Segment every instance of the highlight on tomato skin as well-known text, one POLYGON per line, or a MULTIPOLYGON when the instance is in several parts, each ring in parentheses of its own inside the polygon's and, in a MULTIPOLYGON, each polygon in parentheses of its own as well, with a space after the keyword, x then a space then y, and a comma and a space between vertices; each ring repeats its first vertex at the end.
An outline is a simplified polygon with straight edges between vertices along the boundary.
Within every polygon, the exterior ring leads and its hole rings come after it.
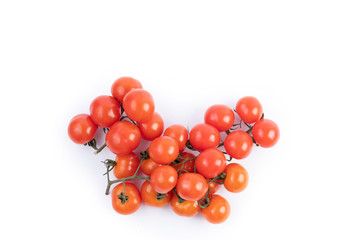
POLYGON ((157 193, 165 194, 169 192, 176 186, 178 179, 178 174, 174 168, 170 166, 166 165, 165 165, 157 167, 151 174, 150 179, 150 181, 151 185, 157 193))
POLYGON ((172 209, 177 215, 187 217, 191 217, 196 215, 200 212, 200 208, 197 202, 198 201, 190 201, 186 200, 182 202, 177 201, 180 199, 174 193, 171 199, 170 205, 172 209))
POLYGON ((237 193, 241 192, 246 189, 249 179, 248 173, 246 169, 244 167, 237 163, 231 163, 226 166, 226 167, 224 171, 226 173, 226 177, 223 184, 226 189, 230 192, 237 193))
POLYGON ((129 77, 120 77, 112 84, 111 89, 112 96, 118 100, 119 102, 123 102, 123 99, 127 93, 135 89, 141 89, 143 88, 141 83, 137 80, 133 78, 129 77))
POLYGON ((260 119, 260 120, 256 122, 253 126, 252 130, 252 134, 257 144, 262 147, 267 148, 273 147, 279 141, 280 135, 280 131, 278 126, 274 121, 267 119, 260 119))
POLYGON ((155 106, 153 98, 151 94, 145 90, 141 89, 136 89, 131 91, 126 94, 123 100, 123 107, 125 112, 128 117, 134 121, 139 122, 146 122, 150 120, 154 112, 155 108, 155 106))
POLYGON ((183 152, 186 146, 186 143, 188 139, 188 133, 187 129, 183 126, 178 124, 174 124, 165 129, 164 134, 162 135, 167 136, 173 138, 179 145, 179 152, 183 152))
POLYGON ((261 104, 259 100, 256 98, 251 96, 247 96, 238 100, 237 104, 236 105, 236 111, 242 121, 249 124, 254 123, 260 119, 263 113, 263 109, 261 104))
POLYGON ((162 118, 158 113, 154 112, 150 120, 146 122, 138 123, 138 126, 140 130, 142 137, 146 140, 153 140, 156 138, 160 137, 164 129, 164 122, 162 118))
POLYGON ((215 193, 210 201, 210 205, 206 207, 201 210, 202 215, 204 216, 207 221, 214 224, 218 224, 223 222, 227 220, 230 215, 230 211, 231 211, 230 205, 226 199, 221 196, 215 193))
POLYGON ((208 190, 208 184, 205 178, 201 175, 197 173, 184 173, 179 176, 176 186, 176 191, 180 197, 184 199, 185 200, 193 201, 197 201, 203 198, 206 194, 208 190))
POLYGON ((225 105, 219 104, 217 104, 210 107, 206 110, 204 118, 204 122, 215 127, 219 132, 226 131, 230 129, 233 126, 235 118, 235 115, 232 109, 225 105))
POLYGON ((105 95, 102 95, 95 98, 90 105, 90 115, 95 124, 99 126, 104 128, 108 128, 110 127, 120 119, 121 115, 121 109, 120 104, 114 97, 105 95))
POLYGON ((179 154, 179 147, 177 142, 173 139, 169 137, 165 136, 162 136, 155 139, 150 143, 148 152, 151 159, 155 162, 159 164, 168 164, 176 160, 179 154))
POLYGON ((140 159, 139 158, 135 153, 131 152, 131 153, 124 155, 117 155, 115 160, 116 164, 113 170, 113 175, 114 173, 115 178, 119 179, 129 177, 135 174, 136 171, 140 163, 140 159))
POLYGON ((247 133, 243 131, 239 130, 231 132, 229 135, 226 136, 224 143, 224 147, 229 156, 236 159, 243 159, 250 155, 252 149, 253 143, 251 136, 247 133))
POLYGON ((225 156, 219 149, 215 148, 210 148, 203 151, 197 156, 196 163, 196 169, 198 173, 207 178, 213 178, 217 176, 223 172, 226 166, 226 158, 225 156))
POLYGON ((172 192, 169 192, 165 194, 161 200, 157 199, 157 193, 151 185, 149 181, 144 181, 144 183, 142 185, 140 190, 142 201, 147 205, 155 207, 163 207, 169 203, 171 199, 172 195, 172 192))
POLYGON ((111 194, 112 201, 112 205, 115 211, 119 213, 124 215, 128 215, 133 213, 139 209, 141 205, 141 198, 140 193, 136 186, 132 183, 126 182, 125 185, 125 196, 127 196, 128 197, 125 203, 122 203, 122 200, 119 198, 124 189, 123 186, 124 183, 121 183, 114 187, 111 194))
POLYGON ((76 143, 79 144, 84 144, 92 140, 94 137, 98 128, 98 126, 96 125, 88 114, 79 114, 72 118, 68 126, 68 134, 71 140, 76 143))
POLYGON ((195 125, 191 130, 189 135, 189 139, 191 146, 200 151, 206 150, 206 149, 210 148, 214 148, 218 146, 220 142, 220 134, 218 130, 214 127, 208 124, 204 123, 202 123, 195 125))

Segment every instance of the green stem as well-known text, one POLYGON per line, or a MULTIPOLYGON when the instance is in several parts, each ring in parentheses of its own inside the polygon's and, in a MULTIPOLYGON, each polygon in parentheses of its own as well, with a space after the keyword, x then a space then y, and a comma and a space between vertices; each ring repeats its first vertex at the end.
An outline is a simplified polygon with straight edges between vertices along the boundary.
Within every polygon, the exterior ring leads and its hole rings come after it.
POLYGON ((106 147, 106 143, 104 143, 99 149, 94 152, 95 155, 99 153, 106 147))

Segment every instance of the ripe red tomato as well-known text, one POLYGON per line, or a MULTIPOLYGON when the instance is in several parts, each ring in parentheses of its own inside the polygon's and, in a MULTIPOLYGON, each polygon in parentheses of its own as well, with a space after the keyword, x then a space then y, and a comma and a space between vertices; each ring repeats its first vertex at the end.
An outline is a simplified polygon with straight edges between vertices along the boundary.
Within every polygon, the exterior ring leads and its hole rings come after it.
POLYGON ((134 175, 140 163, 140 161, 138 157, 135 153, 131 152, 131 153, 124 155, 117 155, 115 161, 116 161, 116 165, 113 170, 114 176, 118 179, 128 177, 134 175))
POLYGON ((79 144, 84 144, 90 141, 94 138, 97 128, 98 128, 89 115, 85 114, 79 114, 71 119, 71 120, 68 127, 68 134, 71 140, 76 143, 79 144))
POLYGON ((232 163, 227 165, 224 172, 226 173, 226 177, 224 181, 224 186, 228 191, 236 193, 242 191, 247 187, 248 183, 248 173, 244 167, 237 163, 232 163))
POLYGON ((236 111, 240 118, 246 123, 253 123, 260 119, 261 116, 263 112, 262 106, 258 99, 249 95, 238 100, 237 104, 236 105, 236 111))
POLYGON ((194 126, 190 132, 190 135, 189 139, 192 146, 196 149, 200 151, 202 151, 206 149, 216 147, 219 145, 220 141, 220 134, 218 130, 214 127, 210 125, 205 123, 201 123, 194 126))
POLYGON ((216 224, 224 222, 229 216, 230 214, 230 205, 227 200, 219 195, 215 194, 214 193, 213 197, 210 202, 209 206, 201 210, 202 215, 206 218, 205 219, 211 223, 216 224))
POLYGON ((119 102, 123 102, 123 98, 124 98, 126 94, 132 90, 137 89, 142 89, 142 87, 141 83, 137 80, 133 78, 129 77, 120 77, 114 82, 111 88, 111 92, 114 98, 115 97, 119 102))
POLYGON ((261 147, 268 148, 273 146, 278 142, 280 135, 280 131, 276 123, 271 120, 267 119, 261 119, 255 123, 252 129, 252 134, 255 140, 261 147))
POLYGON ((179 171, 181 169, 186 171, 187 172, 194 172, 195 159, 193 159, 191 158, 195 158, 196 157, 192 154, 187 152, 184 152, 180 154, 181 158, 183 158, 184 159, 180 159, 180 163, 176 164, 171 164, 171 166, 175 168, 176 171, 179 171), (186 161, 183 165, 182 164, 183 161, 186 161), (191 159, 193 160, 187 160, 190 159, 191 159))
POLYGON ((165 130, 164 135, 172 138, 178 143, 179 147, 179 152, 185 151, 184 150, 186 146, 186 143, 188 139, 188 133, 187 129, 184 126, 176 124, 170 126, 165 130))
POLYGON ((166 193, 165 197, 163 199, 159 200, 157 198, 157 193, 151 185, 149 181, 145 181, 142 185, 140 192, 141 193, 141 197, 144 203, 151 206, 158 207, 162 207, 169 203, 171 198, 172 192, 166 193))
POLYGON ((226 151, 229 155, 230 156, 236 159, 243 159, 247 157, 250 153, 252 149, 253 143, 253 141, 249 134, 243 131, 239 130, 230 133, 225 139, 224 143, 224 147, 226 151))
POLYGON ((150 158, 148 159, 143 160, 143 161, 140 167, 141 171, 146 175, 150 176, 154 169, 155 169, 160 166, 161 166, 161 165, 155 162, 150 158))
POLYGON ((179 196, 184 199, 186 200, 193 201, 197 201, 203 198, 206 194, 208 190, 208 185, 206 180, 202 175, 195 173, 185 173, 180 175, 176 186, 176 190, 179 196))
POLYGON ((191 201, 185 200, 184 202, 180 203, 178 202, 178 198, 175 193, 174 195, 173 193, 170 204, 171 204, 171 207, 176 214, 181 216, 190 217, 194 216, 200 212, 200 208, 198 205, 197 201, 191 201))
POLYGON ((120 104, 114 97, 110 96, 102 95, 103 96, 99 96, 93 100, 90 106, 90 115, 93 121, 99 126, 104 128, 108 128, 112 126, 115 122, 119 121, 121 116, 120 104))
POLYGON ((153 187, 156 192, 165 194, 166 193, 170 192, 176 185, 178 177, 176 170, 172 167, 167 165, 162 165, 164 166, 160 166, 154 170, 151 174, 150 179, 151 186, 153 187))
POLYGON ((162 136, 152 141, 149 147, 149 155, 152 160, 159 164, 167 164, 172 162, 178 157, 179 153, 179 148, 177 142, 173 139, 169 137, 165 136, 162 136))
POLYGON ((119 198, 120 195, 123 191, 123 184, 125 183, 121 183, 114 187, 112 191, 112 205, 115 211, 119 212, 118 213, 126 215, 131 214, 138 210, 141 204, 141 199, 139 191, 135 185, 131 183, 126 182, 125 185, 125 196, 129 196, 126 202, 122 204, 122 202, 119 198))
POLYGON ((160 136, 161 136, 162 133, 164 128, 164 123, 162 118, 158 113, 154 112, 154 113, 149 121, 140 123, 139 122, 138 126, 141 132, 142 136, 145 140, 152 140, 160 136))
POLYGON ((232 109, 225 105, 219 104, 215 105, 214 105, 207 109, 205 113, 204 119, 205 123, 206 123, 213 126, 219 131, 226 131, 230 129, 233 126, 235 118, 235 115, 232 109))
MULTIPOLYGON (((212 181, 209 183, 208 184, 209 188, 209 195, 212 195, 217 192, 221 185, 214 181, 212 181)), ((207 182, 211 181, 209 180, 211 179, 206 179, 207 181, 207 182)))
POLYGON ((224 170, 226 166, 226 159, 223 153, 219 150, 215 148, 210 148, 205 150, 199 154, 196 160, 196 170, 203 176, 207 178, 213 178, 217 176, 224 171, 224 170))
POLYGON ((133 120, 139 122, 146 122, 150 120, 154 112, 155 107, 154 105, 154 101, 152 95, 148 92, 144 90, 140 89, 136 89, 131 91, 126 94, 123 100, 123 107, 128 117, 133 120))
POLYGON ((140 131, 136 125, 127 121, 119 121, 112 126, 109 130, 106 135, 106 144, 110 151, 111 151, 117 155, 123 155, 128 154, 134 150, 140 144, 141 136, 140 131))

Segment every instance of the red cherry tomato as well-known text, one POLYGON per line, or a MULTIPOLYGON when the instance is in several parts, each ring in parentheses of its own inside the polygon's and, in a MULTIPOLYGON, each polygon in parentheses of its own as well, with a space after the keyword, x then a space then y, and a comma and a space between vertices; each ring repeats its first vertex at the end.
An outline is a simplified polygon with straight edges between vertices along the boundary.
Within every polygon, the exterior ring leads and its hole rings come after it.
POLYGON ((136 125, 127 121, 119 121, 112 126, 109 130, 106 135, 106 144, 110 151, 118 155, 125 155, 131 153, 140 144, 141 136, 140 131, 136 125))
POLYGON ((90 141, 94 138, 97 128, 98 128, 89 115, 85 114, 79 114, 71 119, 71 120, 68 127, 68 134, 71 140, 76 143, 79 144, 84 144, 90 141))
POLYGON ((162 133, 164 128, 164 123, 162 118, 158 113, 154 112, 154 113, 149 121, 137 124, 141 132, 142 136, 145 140, 152 140, 160 136, 161 136, 162 133))
POLYGON ((184 126, 176 124, 170 126, 165 130, 164 135, 172 138, 178 143, 179 147, 179 152, 185 151, 184 150, 186 146, 186 143, 188 139, 188 133, 187 129, 184 126))
POLYGON ((227 165, 224 172, 226 173, 226 177, 224 181, 224 186, 228 191, 236 193, 242 191, 247 187, 248 183, 248 173, 244 167, 237 163, 232 163, 227 165))
POLYGON ((226 166, 226 159, 224 154, 219 150, 215 148, 210 148, 205 150, 199 154, 196 160, 196 170, 202 175, 207 178, 213 178, 217 176, 223 172, 226 166))
POLYGON ((132 90, 137 89, 142 89, 142 87, 141 83, 137 80, 133 78, 129 77, 120 77, 114 82, 111 88, 111 92, 114 98, 115 97, 119 102, 123 102, 123 98, 124 98, 126 94, 132 90))
POLYGON ((102 95, 103 96, 99 96, 93 100, 90 106, 90 115, 93 121, 99 126, 104 128, 108 128, 112 126, 115 122, 119 121, 121 116, 120 109, 120 103, 114 98, 115 97, 102 95))
POLYGON ((184 152, 180 154, 180 162, 175 164, 171 164, 171 166, 175 168, 176 171, 180 171, 180 169, 184 170, 187 172, 194 172, 195 159, 192 158, 195 158, 196 157, 192 154, 187 152, 184 152), (192 159, 192 160, 188 160, 188 159, 192 159), (184 162, 183 164, 181 163, 184 162))
POLYGON ((140 192, 141 193, 141 197, 144 203, 151 206, 158 207, 162 207, 169 203, 171 198, 172 192, 166 193, 165 197, 163 199, 159 200, 157 198, 157 193, 151 185, 149 181, 145 181, 142 185, 140 192))
POLYGON ((218 105, 214 105, 207 109, 205 113, 204 121, 208 124, 213 126, 219 131, 226 131, 230 129, 233 126, 235 118, 235 115, 232 109, 225 105, 217 104, 218 105))
POLYGON ((278 142, 280 135, 280 131, 276 123, 271 120, 267 119, 261 119, 255 123, 252 129, 252 134, 255 140, 261 147, 268 148, 273 146, 278 142))
POLYGON ((155 162, 150 158, 149 159, 143 160, 143 161, 140 167, 141 171, 146 175, 150 176, 154 169, 155 169, 160 166, 161 166, 161 165, 155 162))
POLYGON ((212 195, 217 192, 221 185, 214 181, 208 182, 212 179, 206 179, 208 183, 209 189, 209 195, 212 195))
POLYGON ((141 204, 141 199, 139 191, 135 185, 131 183, 126 182, 125 185, 125 194, 128 198, 126 202, 122 204, 122 202, 119 198, 121 194, 123 191, 123 183, 116 185, 112 191, 112 205, 115 211, 119 212, 118 213, 126 215, 131 214, 138 210, 141 204))
POLYGON ((214 193, 213 197, 210 202, 209 206, 201 210, 202 215, 206 218, 205 219, 211 223, 216 224, 224 222, 229 216, 230 214, 230 205, 227 200, 219 195, 215 194, 214 193))
POLYGON ((224 147, 226 151, 229 155, 230 156, 236 159, 242 159, 247 157, 250 153, 252 149, 253 143, 253 141, 249 134, 243 131, 239 130, 238 131, 234 131, 229 134, 225 139, 224 143, 224 147))
POLYGON ((151 186, 153 187, 156 192, 165 194, 166 193, 170 192, 176 185, 178 177, 176 170, 172 167, 167 165, 162 165, 164 166, 160 166, 154 170, 151 174, 150 179, 151 186))
POLYGON ((181 216, 190 217, 194 216, 200 212, 200 208, 198 205, 197 201, 190 201, 186 200, 183 202, 179 203, 178 198, 175 193, 174 195, 173 193, 170 204, 171 204, 171 207, 176 214, 181 216))
POLYGON ((220 141, 220 134, 218 130, 214 127, 210 125, 205 123, 201 123, 194 126, 190 132, 190 135, 189 139, 192 146, 196 149, 200 151, 202 151, 206 149, 216 147, 219 145, 220 141))
POLYGON ((128 117, 133 120, 139 122, 146 122, 150 120, 154 112, 155 107, 154 105, 154 101, 152 95, 148 92, 144 90, 140 89, 136 89, 131 91, 126 94, 123 100, 123 107, 128 117))
POLYGON ((195 173, 185 173, 180 175, 176 186, 176 190, 179 196, 184 199, 186 200, 193 201, 197 201, 203 198, 206 194, 208 190, 208 184, 206 180, 202 175, 195 173))
POLYGON ((167 164, 172 162, 178 157, 179 153, 179 148, 177 142, 173 139, 169 137, 165 136, 162 136, 152 141, 149 147, 149 152, 150 158, 154 161, 159 164, 167 164))
POLYGON ((261 116, 263 112, 262 106, 260 102, 254 97, 250 96, 246 96, 238 100, 237 104, 236 105, 236 111, 240 118, 246 123, 253 123, 260 119, 261 116))
POLYGON ((131 153, 124 155, 117 155, 115 161, 116 161, 116 165, 113 170, 114 176, 118 179, 128 177, 134 175, 140 163, 140 161, 138 157, 135 153, 131 152, 131 153))

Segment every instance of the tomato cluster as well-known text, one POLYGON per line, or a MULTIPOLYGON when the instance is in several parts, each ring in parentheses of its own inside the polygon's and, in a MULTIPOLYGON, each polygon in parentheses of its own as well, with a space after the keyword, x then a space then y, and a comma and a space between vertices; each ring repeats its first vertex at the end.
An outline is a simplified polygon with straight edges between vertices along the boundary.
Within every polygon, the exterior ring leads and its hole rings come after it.
POLYGON ((103 95, 95 98, 90 105, 90 114, 80 114, 71 119, 68 129, 69 136, 74 143, 88 145, 94 148, 97 154, 106 147, 117 156, 115 160, 107 159, 103 162, 106 168, 107 183, 106 194, 110 193, 111 185, 118 184, 111 191, 113 208, 120 214, 130 214, 138 210, 142 202, 150 206, 162 207, 170 203, 172 209, 177 215, 189 217, 201 213, 210 223, 220 223, 225 221, 230 213, 230 205, 226 199, 216 193, 222 184, 227 191, 236 193, 244 190, 248 184, 248 173, 245 168, 238 163, 227 163, 230 161, 244 159, 250 154, 254 145, 266 148, 274 146, 279 138, 279 129, 275 122, 265 119, 261 103, 255 97, 243 97, 237 102, 234 110, 227 106, 219 104, 209 107, 205 113, 204 122, 196 125, 189 131, 182 125, 171 125, 164 130, 164 122, 161 116, 155 112, 155 105, 152 95, 144 89, 139 81, 130 77, 121 77, 114 82, 111 88, 111 96, 103 95), (99 126, 106 133, 104 145, 97 149, 94 137, 99 126), (150 141, 149 146, 138 155, 133 151, 139 147, 141 139, 150 141), (137 180, 143 181, 140 189, 131 181, 137 180), (115 176, 116 180, 110 180, 110 171, 115 176), (239 123, 235 123, 236 115, 240 118, 239 123))

